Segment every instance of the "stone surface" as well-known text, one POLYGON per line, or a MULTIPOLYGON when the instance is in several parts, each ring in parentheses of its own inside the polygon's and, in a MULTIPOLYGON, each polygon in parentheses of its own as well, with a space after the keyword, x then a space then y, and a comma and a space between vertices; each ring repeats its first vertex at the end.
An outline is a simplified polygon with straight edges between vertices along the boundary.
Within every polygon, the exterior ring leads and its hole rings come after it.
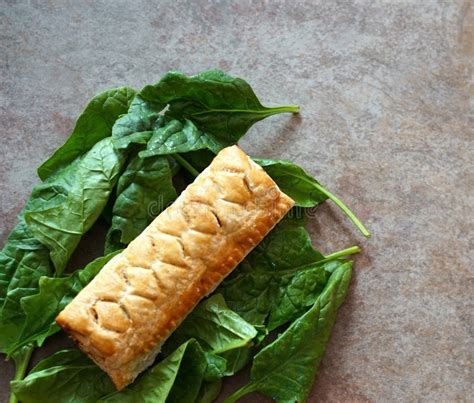
MULTIPOLYGON (((0 204, 2 244, 37 179, 34 169, 65 140, 84 104, 98 91, 118 85, 140 86, 156 80, 170 68, 192 73, 217 67, 248 79, 263 102, 301 104, 300 116, 277 116, 254 126, 241 144, 252 155, 290 159, 302 165, 348 203, 374 234, 366 241, 333 204, 324 204, 310 224, 314 243, 326 253, 358 243, 365 249, 356 259, 355 273, 346 303, 342 307, 310 401, 346 402, 385 401, 473 401, 473 264, 472 259, 474 184, 472 111, 473 11, 469 1, 400 0, 356 1, 132 1, 1 1, 0 6, 0 156, 0 204)), ((13 365, 0 363, 0 401, 6 401, 13 365)), ((68 342, 59 334, 46 344, 48 352, 68 342)), ((245 379, 245 374, 225 388, 229 391, 245 379)), ((254 395, 245 401, 260 401, 254 395)))

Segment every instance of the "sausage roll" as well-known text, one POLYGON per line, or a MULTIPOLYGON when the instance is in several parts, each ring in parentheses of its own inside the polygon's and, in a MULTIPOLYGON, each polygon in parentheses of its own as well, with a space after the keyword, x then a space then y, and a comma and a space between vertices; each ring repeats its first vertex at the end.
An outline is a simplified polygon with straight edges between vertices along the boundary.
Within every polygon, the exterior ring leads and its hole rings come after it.
POLYGON ((173 204, 159 215, 125 250, 108 262, 100 272, 57 317, 56 321, 91 359, 109 375, 119 390, 131 383, 137 375, 153 362, 163 343, 201 299, 213 291, 220 283, 266 235, 294 204, 293 200, 284 194, 260 166, 255 163, 236 145, 221 151, 212 162, 182 193, 173 204))

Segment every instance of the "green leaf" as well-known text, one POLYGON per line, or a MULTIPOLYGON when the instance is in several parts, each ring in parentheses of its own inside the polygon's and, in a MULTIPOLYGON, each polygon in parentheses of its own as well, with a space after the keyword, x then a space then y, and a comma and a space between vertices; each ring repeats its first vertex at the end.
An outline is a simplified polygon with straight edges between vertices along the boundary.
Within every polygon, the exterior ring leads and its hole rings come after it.
POLYGON ((38 293, 38 283, 41 276, 50 276, 54 273, 61 274, 82 236, 92 225, 100 214, 108 201, 109 195, 115 184, 124 161, 124 156, 113 148, 110 138, 100 141, 87 153, 53 175, 49 176, 45 182, 34 188, 29 200, 19 217, 19 222, 10 235, 4 248, 0 253, 0 351, 6 351, 17 342, 24 324, 25 314, 20 303, 22 298, 38 293))
POLYGON ((95 403, 98 398, 113 391, 114 387, 108 376, 86 356, 77 350, 62 350, 43 360, 35 367, 31 371, 25 379, 12 381, 11 388, 20 401, 24 403, 48 403, 52 401, 59 403, 79 402, 84 403, 95 403))
POLYGON ((165 104, 169 104, 169 109, 166 114, 172 118, 181 119, 189 119, 194 122, 199 129, 214 136, 222 142, 233 144, 255 123, 271 115, 288 112, 295 113, 299 111, 298 106, 285 106, 270 108, 262 106, 249 84, 239 78, 234 78, 219 70, 212 70, 192 76, 187 76, 178 72, 168 72, 157 84, 145 86, 140 92, 140 96, 147 101, 165 104))
POLYGON ((133 100, 127 113, 116 121, 112 130, 112 134, 114 145, 119 149, 128 148, 130 144, 134 143, 139 144, 146 144, 152 134, 154 129, 159 128, 163 123, 163 116, 160 115, 160 111, 164 108, 165 104, 153 102, 147 102, 137 95, 133 100))
POLYGON ((204 149, 208 149, 216 153, 230 144, 219 140, 219 139, 198 129, 190 120, 186 119, 178 120, 172 119, 163 126, 154 130, 153 134, 147 144, 147 150, 140 152, 140 156, 144 158, 152 156, 173 154, 178 153, 185 153, 204 149))
POLYGON ((53 270, 49 259, 49 250, 37 241, 32 235, 21 217, 20 222, 12 231, 3 249, 0 253, 0 351, 5 352, 17 339, 21 332, 24 319, 24 313, 21 308, 20 301, 22 297, 34 294, 38 289, 38 281, 41 276, 52 274, 53 270))
MULTIPOLYGON (((14 381, 23 379, 26 373, 32 353, 34 349, 34 345, 27 345, 17 350, 11 357, 15 363, 15 374, 12 380, 14 381)), ((9 403, 17 403, 18 399, 16 395, 11 390, 10 395, 9 403)))
POLYGON ((106 205, 110 194, 115 185, 124 162, 124 155, 113 147, 111 138, 107 138, 95 144, 91 150, 80 159, 48 179, 57 182, 66 190, 67 194, 60 204, 52 206, 44 206, 33 211, 26 211, 25 218, 28 229, 38 241, 50 250, 50 257, 58 274, 62 273, 72 253, 75 249, 83 235, 88 231, 99 216, 106 205))
POLYGON ((227 307, 224 299, 221 294, 216 294, 211 297, 201 302, 189 315, 174 333, 172 337, 187 338, 194 338, 198 340, 205 350, 217 354, 249 345, 257 333, 256 329, 227 307))
POLYGON ((135 94, 134 90, 126 87, 122 87, 103 92, 97 95, 91 100, 77 120, 75 127, 65 144, 56 150, 53 155, 38 168, 38 174, 42 180, 44 180, 88 151, 99 141, 111 135, 112 127, 119 116, 127 112, 131 101, 135 94))
POLYGON ((315 263, 311 263, 311 267, 307 267, 303 270, 298 270, 294 275, 282 278, 279 291, 275 305, 271 311, 268 320, 267 328, 270 331, 294 319, 306 311, 307 308, 313 304, 322 291, 330 274, 331 266, 343 264, 340 261, 335 261, 322 264, 315 263))
POLYGON ((51 272, 49 257, 49 250, 36 239, 26 225, 24 218, 25 212, 46 208, 52 208, 62 203, 67 198, 67 192, 60 184, 53 181, 53 182, 41 184, 34 188, 30 197, 19 216, 19 222, 11 232, 0 255, 0 308, 4 305, 8 292, 18 287, 25 289, 31 284, 28 277, 33 277, 39 273, 40 276, 51 272), (23 273, 23 278, 16 276, 17 272, 23 273))
POLYGON ((222 387, 222 380, 221 379, 211 382, 204 382, 201 387, 199 394, 196 400, 196 403, 211 403, 215 401, 219 395, 222 387))
POLYGON ((246 346, 223 352, 219 355, 226 361, 226 369, 222 376, 231 376, 235 374, 244 368, 252 359, 254 352, 255 352, 253 346, 246 346))
POLYGON ((112 212, 112 223, 107 235, 105 251, 108 253, 117 248, 121 248, 137 237, 159 213, 165 209, 177 196, 172 181, 173 173, 168 158, 160 156, 145 159, 135 155, 129 162, 127 167, 119 179, 117 189, 117 195, 112 212))
POLYGON ((325 288, 311 309, 290 325, 290 327, 273 342, 264 348, 254 357, 249 384, 245 386, 226 399, 224 403, 232 403, 248 393, 257 391, 271 397, 277 401, 286 402, 305 402, 311 389, 317 369, 322 358, 336 318, 338 308, 342 303, 347 292, 352 270, 352 262, 347 262, 338 267, 331 275, 325 288))
POLYGON ((251 359, 253 340, 258 334, 257 330, 233 311, 228 308, 222 295, 215 294, 209 298, 201 302, 190 314, 172 335, 163 348, 164 352, 172 350, 182 343, 191 338, 197 339, 204 350, 220 357, 213 357, 218 361, 223 360, 225 364, 222 368, 222 361, 215 365, 220 367, 220 376, 230 376, 242 369, 251 359))
POLYGON ((204 354, 198 343, 194 340, 189 340, 160 362, 144 373, 131 385, 119 392, 115 392, 100 399, 100 403, 109 402, 131 403, 140 402, 148 402, 158 403, 167 401, 170 402, 193 402, 196 398, 199 392, 207 365, 204 354))
POLYGON ((312 207, 326 200, 328 197, 318 189, 319 182, 308 174, 299 166, 288 161, 252 158, 253 160, 265 169, 265 170, 277 184, 282 191, 292 198, 297 206, 304 207, 312 207))
POLYGON ((166 400, 168 402, 173 402, 177 403, 186 402, 192 402, 196 399, 203 381, 204 376, 207 368, 207 361, 205 355, 198 342, 191 339, 187 344, 186 353, 181 363, 178 374, 166 400))
POLYGON ((293 319, 301 314, 307 306, 312 304, 314 300, 326 282, 326 276, 324 268, 320 263, 325 258, 321 253, 313 249, 310 238, 304 227, 304 221, 297 218, 286 217, 270 233, 245 259, 234 273, 229 276, 217 290, 223 294, 230 308, 236 312, 253 325, 266 325, 269 315, 273 322, 269 324, 272 328, 276 326, 275 321, 277 317, 279 324, 293 319), (291 289, 303 287, 300 291, 301 300, 294 301, 293 308, 289 309, 286 303, 286 296, 292 294, 291 289))
POLYGON ((370 233, 350 209, 339 199, 322 186, 322 185, 309 175, 299 166, 288 161, 280 160, 258 159, 253 160, 261 165, 279 186, 281 190, 295 200, 296 206, 305 207, 312 207, 329 198, 342 210, 361 232, 365 237, 370 237, 370 233))
POLYGON ((26 317, 24 321, 23 328, 16 344, 8 349, 7 353, 11 354, 17 349, 27 344, 34 342, 40 347, 45 339, 60 330, 54 320, 61 310, 65 308, 79 292, 83 288, 90 282, 109 260, 111 260, 118 252, 113 253, 96 259, 81 269, 68 276, 59 278, 55 277, 41 277, 39 281, 39 292, 34 295, 25 297, 21 299, 21 305, 26 317))
POLYGON ((227 363, 226 359, 218 355, 208 352, 204 352, 205 357, 207 366, 204 375, 204 381, 215 381, 227 375, 226 374, 227 363))
POLYGON ((32 211, 50 208, 54 208, 64 202, 67 197, 67 190, 61 180, 54 180, 50 177, 46 182, 39 185, 34 188, 30 197, 19 216, 19 223, 11 232, 3 249, 0 253, 0 351, 5 352, 19 337, 25 316, 20 303, 22 297, 34 294, 38 291, 38 283, 40 276, 51 275, 54 271, 50 261, 50 250, 35 238, 25 222, 25 214, 32 211))
POLYGON ((77 350, 65 350, 48 357, 37 365, 24 380, 11 382, 13 391, 23 402, 47 402, 53 395, 55 401, 62 402, 74 401, 78 403, 91 402, 176 402, 191 402, 196 400, 204 378, 213 382, 220 377, 225 368, 225 360, 217 356, 204 352, 197 341, 192 339, 187 341, 167 357, 140 375, 137 380, 122 391, 115 391, 107 375, 91 362, 87 357, 77 350))

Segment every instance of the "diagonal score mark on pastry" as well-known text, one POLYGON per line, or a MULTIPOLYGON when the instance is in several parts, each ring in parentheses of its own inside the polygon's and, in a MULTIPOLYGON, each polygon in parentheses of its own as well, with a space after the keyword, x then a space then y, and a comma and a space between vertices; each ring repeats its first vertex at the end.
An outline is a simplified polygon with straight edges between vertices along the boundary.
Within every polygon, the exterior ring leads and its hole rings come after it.
POLYGON ((131 383, 139 373, 152 364, 163 343, 202 298, 210 293, 266 235, 294 204, 293 200, 284 194, 260 166, 255 163, 236 145, 221 151, 207 168, 189 185, 172 205, 158 216, 122 253, 113 258, 58 316, 56 321, 77 343, 111 378, 119 390, 131 383))

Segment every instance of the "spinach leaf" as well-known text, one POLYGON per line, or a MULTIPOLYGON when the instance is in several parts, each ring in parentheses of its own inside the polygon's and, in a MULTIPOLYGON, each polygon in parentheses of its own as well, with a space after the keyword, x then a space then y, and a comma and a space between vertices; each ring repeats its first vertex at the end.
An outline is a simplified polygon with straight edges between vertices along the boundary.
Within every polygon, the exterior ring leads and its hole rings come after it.
POLYGON ((186 339, 193 338, 197 339, 205 350, 217 354, 242 347, 248 346, 257 334, 256 329, 227 307, 224 299, 221 294, 216 294, 201 302, 189 315, 173 334, 171 343, 173 338, 186 339))
POLYGON ((140 375, 134 383, 121 391, 116 391, 107 375, 78 350, 65 350, 57 353, 41 361, 24 380, 11 381, 12 390, 18 398, 26 403, 31 402, 50 402, 53 395, 55 401, 62 402, 74 401, 78 403, 97 402, 134 402, 138 401, 153 402, 180 402, 195 401, 199 393, 204 379, 208 382, 216 383, 224 371, 225 367, 225 360, 215 355, 204 352, 197 341, 193 339, 189 339, 159 363, 140 375))
POLYGON ((177 197, 172 181, 172 171, 168 157, 159 156, 145 159, 135 155, 131 160, 118 181, 117 190, 117 196, 112 209, 112 223, 107 235, 105 252, 108 253, 129 243, 141 233, 153 219, 177 197))
POLYGON ((97 95, 91 100, 77 120, 75 127, 64 145, 55 151, 53 155, 38 168, 38 174, 42 180, 44 180, 88 151, 99 141, 111 135, 112 127, 119 116, 127 112, 131 101, 135 94, 134 90, 126 87, 122 87, 103 92, 97 95))
POLYGON ((305 172, 302 168, 295 164, 288 161, 252 158, 254 161, 263 167, 266 171, 278 185, 280 189, 294 200, 296 205, 302 207, 312 207, 322 202, 328 198, 326 194, 322 193, 319 189, 321 185, 316 180, 305 172))
POLYGON ((171 354, 147 371, 138 377, 134 383, 121 391, 112 393, 99 400, 100 403, 111 402, 121 402, 119 403, 136 402, 193 402, 196 398, 199 392, 207 365, 203 351, 195 340, 191 339, 182 345, 171 354))
MULTIPOLYGON (((278 224, 262 242, 254 249, 234 272, 221 285, 216 291, 223 294, 230 308, 236 312, 253 325, 261 325, 266 324, 268 316, 278 318, 279 323, 293 319, 298 316, 310 305, 315 301, 310 298, 317 296, 326 283, 325 271, 320 262, 324 260, 324 256, 319 252, 313 249, 310 238, 304 227, 304 221, 296 216, 292 217, 288 216, 278 224), (295 300, 291 310, 286 301, 287 289, 297 284, 301 285, 300 296, 305 298, 295 300)), ((269 324, 272 328, 276 325, 273 320, 269 324)))
POLYGON ((114 145, 119 149, 127 148, 131 143, 142 144, 146 144, 152 134, 154 129, 159 128, 163 123, 163 116, 160 115, 160 111, 164 108, 165 104, 153 102, 147 102, 137 95, 133 100, 127 113, 116 121, 112 130, 112 134, 114 145))
POLYGON ((108 376, 85 355, 78 350, 62 350, 43 360, 35 367, 31 371, 25 379, 12 381, 11 386, 13 392, 20 401, 26 403, 47 403, 53 401, 59 403, 79 402, 84 403, 95 403, 97 399, 106 394, 110 393, 115 389, 108 376))
POLYGON ((229 144, 209 134, 203 132, 196 127, 193 122, 187 119, 178 120, 172 119, 163 126, 154 130, 153 134, 147 144, 147 149, 139 154, 142 157, 147 157, 159 155, 165 155, 179 153, 186 153, 191 151, 195 151, 203 149, 209 149, 216 153, 229 144))
POLYGON ((342 261, 334 261, 325 263, 312 263, 302 270, 298 269, 293 275, 287 276, 282 276, 278 294, 274 306, 270 312, 267 325, 268 330, 271 331, 284 324, 296 318, 304 312, 310 306, 311 306, 320 294, 330 275, 330 271, 333 265, 340 265, 342 261))
MULTIPOLYGON (((0 253, 0 288, 0 308, 4 304, 12 278, 17 270, 23 271, 25 275, 37 271, 41 272, 44 274, 51 272, 49 261, 49 250, 39 242, 32 234, 25 223, 24 216, 26 212, 42 208, 50 208, 56 206, 64 201, 66 197, 66 193, 65 189, 54 182, 39 185, 34 188, 30 197, 19 216, 19 222, 12 231, 9 236, 3 249, 0 253)), ((27 282, 20 284, 23 288, 27 287, 27 282)))
POLYGON ((309 175, 299 166, 288 161, 280 160, 259 159, 255 158, 254 161, 261 165, 279 186, 281 190, 295 200, 296 206, 305 207, 312 207, 329 198, 342 210, 361 232, 365 237, 370 237, 370 233, 350 209, 339 199, 322 186, 319 182, 309 175))
POLYGON ((20 334, 24 318, 24 313, 21 308, 20 301, 23 296, 31 295, 37 292, 39 277, 49 275, 53 272, 49 258, 49 250, 35 239, 27 227, 21 215, 20 222, 11 233, 4 248, 0 253, 0 351, 5 352, 13 344, 20 334))
POLYGON ((34 188, 30 197, 19 216, 19 222, 10 234, 4 247, 0 254, 0 351, 5 352, 19 337, 25 316, 20 303, 21 298, 36 293, 38 289, 38 283, 40 276, 51 275, 54 271, 50 261, 50 250, 35 238, 25 222, 24 216, 29 211, 34 211, 38 209, 51 208, 61 204, 67 198, 67 190, 57 181, 49 179, 44 183, 39 185, 34 188))
POLYGON ((24 324, 25 314, 20 303, 22 298, 38 293, 38 280, 43 276, 50 276, 55 272, 60 275, 82 236, 92 225, 104 207, 123 164, 124 156, 113 148, 110 138, 99 141, 88 153, 49 177, 44 183, 34 188, 29 200, 19 217, 19 222, 10 235, 4 248, 0 253, 0 351, 7 351, 17 342, 24 324))
POLYGON ((220 378, 219 380, 210 382, 203 382, 201 389, 195 403, 210 403, 214 402, 219 395, 222 387, 222 381, 220 378))
POLYGON ((359 247, 351 247, 332 254, 325 257, 318 251, 313 248, 309 235, 305 229, 301 211, 293 209, 247 257, 235 271, 218 287, 217 292, 222 293, 230 308, 254 326, 264 325, 270 331, 302 315, 315 301, 325 286, 331 273, 335 267, 344 263, 340 258, 360 251, 359 247))
POLYGON ((244 368, 252 359, 255 350, 251 344, 247 346, 241 347, 226 351, 220 354, 221 357, 225 359, 226 363, 225 371, 221 376, 231 376, 235 374, 244 368))
POLYGON ((55 318, 59 313, 75 296, 76 294, 90 282, 109 260, 111 260, 118 252, 113 253, 96 259, 81 269, 66 277, 41 277, 39 281, 39 292, 34 295, 25 297, 21 299, 21 303, 22 309, 26 316, 24 321, 23 328, 15 345, 9 348, 7 352, 11 354, 19 348, 27 344, 34 342, 40 347, 46 338, 60 330, 55 322, 55 318))
POLYGON ((178 72, 168 72, 157 84, 145 86, 140 92, 140 96, 147 101, 170 105, 166 115, 178 119, 190 119, 203 131, 212 135, 229 145, 236 143, 241 136, 245 134, 250 127, 258 121, 275 114, 287 112, 295 113, 299 111, 298 106, 284 106, 271 108, 262 106, 249 84, 239 78, 234 78, 219 70, 212 70, 192 76, 187 76, 178 72))
POLYGON ((206 362, 206 369, 204 373, 204 381, 215 381, 225 376, 226 376, 227 361, 223 357, 203 350, 206 362))
POLYGON ((352 262, 347 262, 335 269, 323 291, 311 309, 290 325, 288 329, 273 342, 261 350, 254 358, 251 373, 251 379, 249 383, 226 399, 224 403, 231 403, 251 392, 258 391, 279 401, 296 402, 303 402, 307 400, 317 369, 322 358, 339 308, 345 298, 350 280, 352 269, 352 262))
POLYGON ((53 262, 57 275, 62 273, 71 255, 85 232, 89 229, 99 216, 107 203, 110 194, 117 180, 125 159, 123 153, 118 151, 113 147, 111 138, 107 138, 95 144, 91 150, 80 159, 48 179, 59 184, 67 193, 61 203, 53 206, 44 206, 35 210, 30 210, 25 213, 25 220, 29 230, 38 241, 50 250, 50 257, 53 262))
MULTIPOLYGON (((12 380, 19 380, 23 379, 25 375, 34 349, 34 345, 30 345, 17 349, 11 356, 15 363, 15 374, 12 380)), ((10 396, 9 403, 17 403, 18 399, 10 388, 10 396)))
POLYGON ((216 294, 200 303, 189 315, 173 334, 162 349, 166 352, 172 350, 182 343, 191 338, 197 339, 205 351, 212 354, 215 361, 223 360, 225 364, 214 362, 219 368, 219 377, 230 376, 242 369, 251 359, 253 340, 258 334, 257 330, 233 311, 228 308, 222 295, 216 294))

